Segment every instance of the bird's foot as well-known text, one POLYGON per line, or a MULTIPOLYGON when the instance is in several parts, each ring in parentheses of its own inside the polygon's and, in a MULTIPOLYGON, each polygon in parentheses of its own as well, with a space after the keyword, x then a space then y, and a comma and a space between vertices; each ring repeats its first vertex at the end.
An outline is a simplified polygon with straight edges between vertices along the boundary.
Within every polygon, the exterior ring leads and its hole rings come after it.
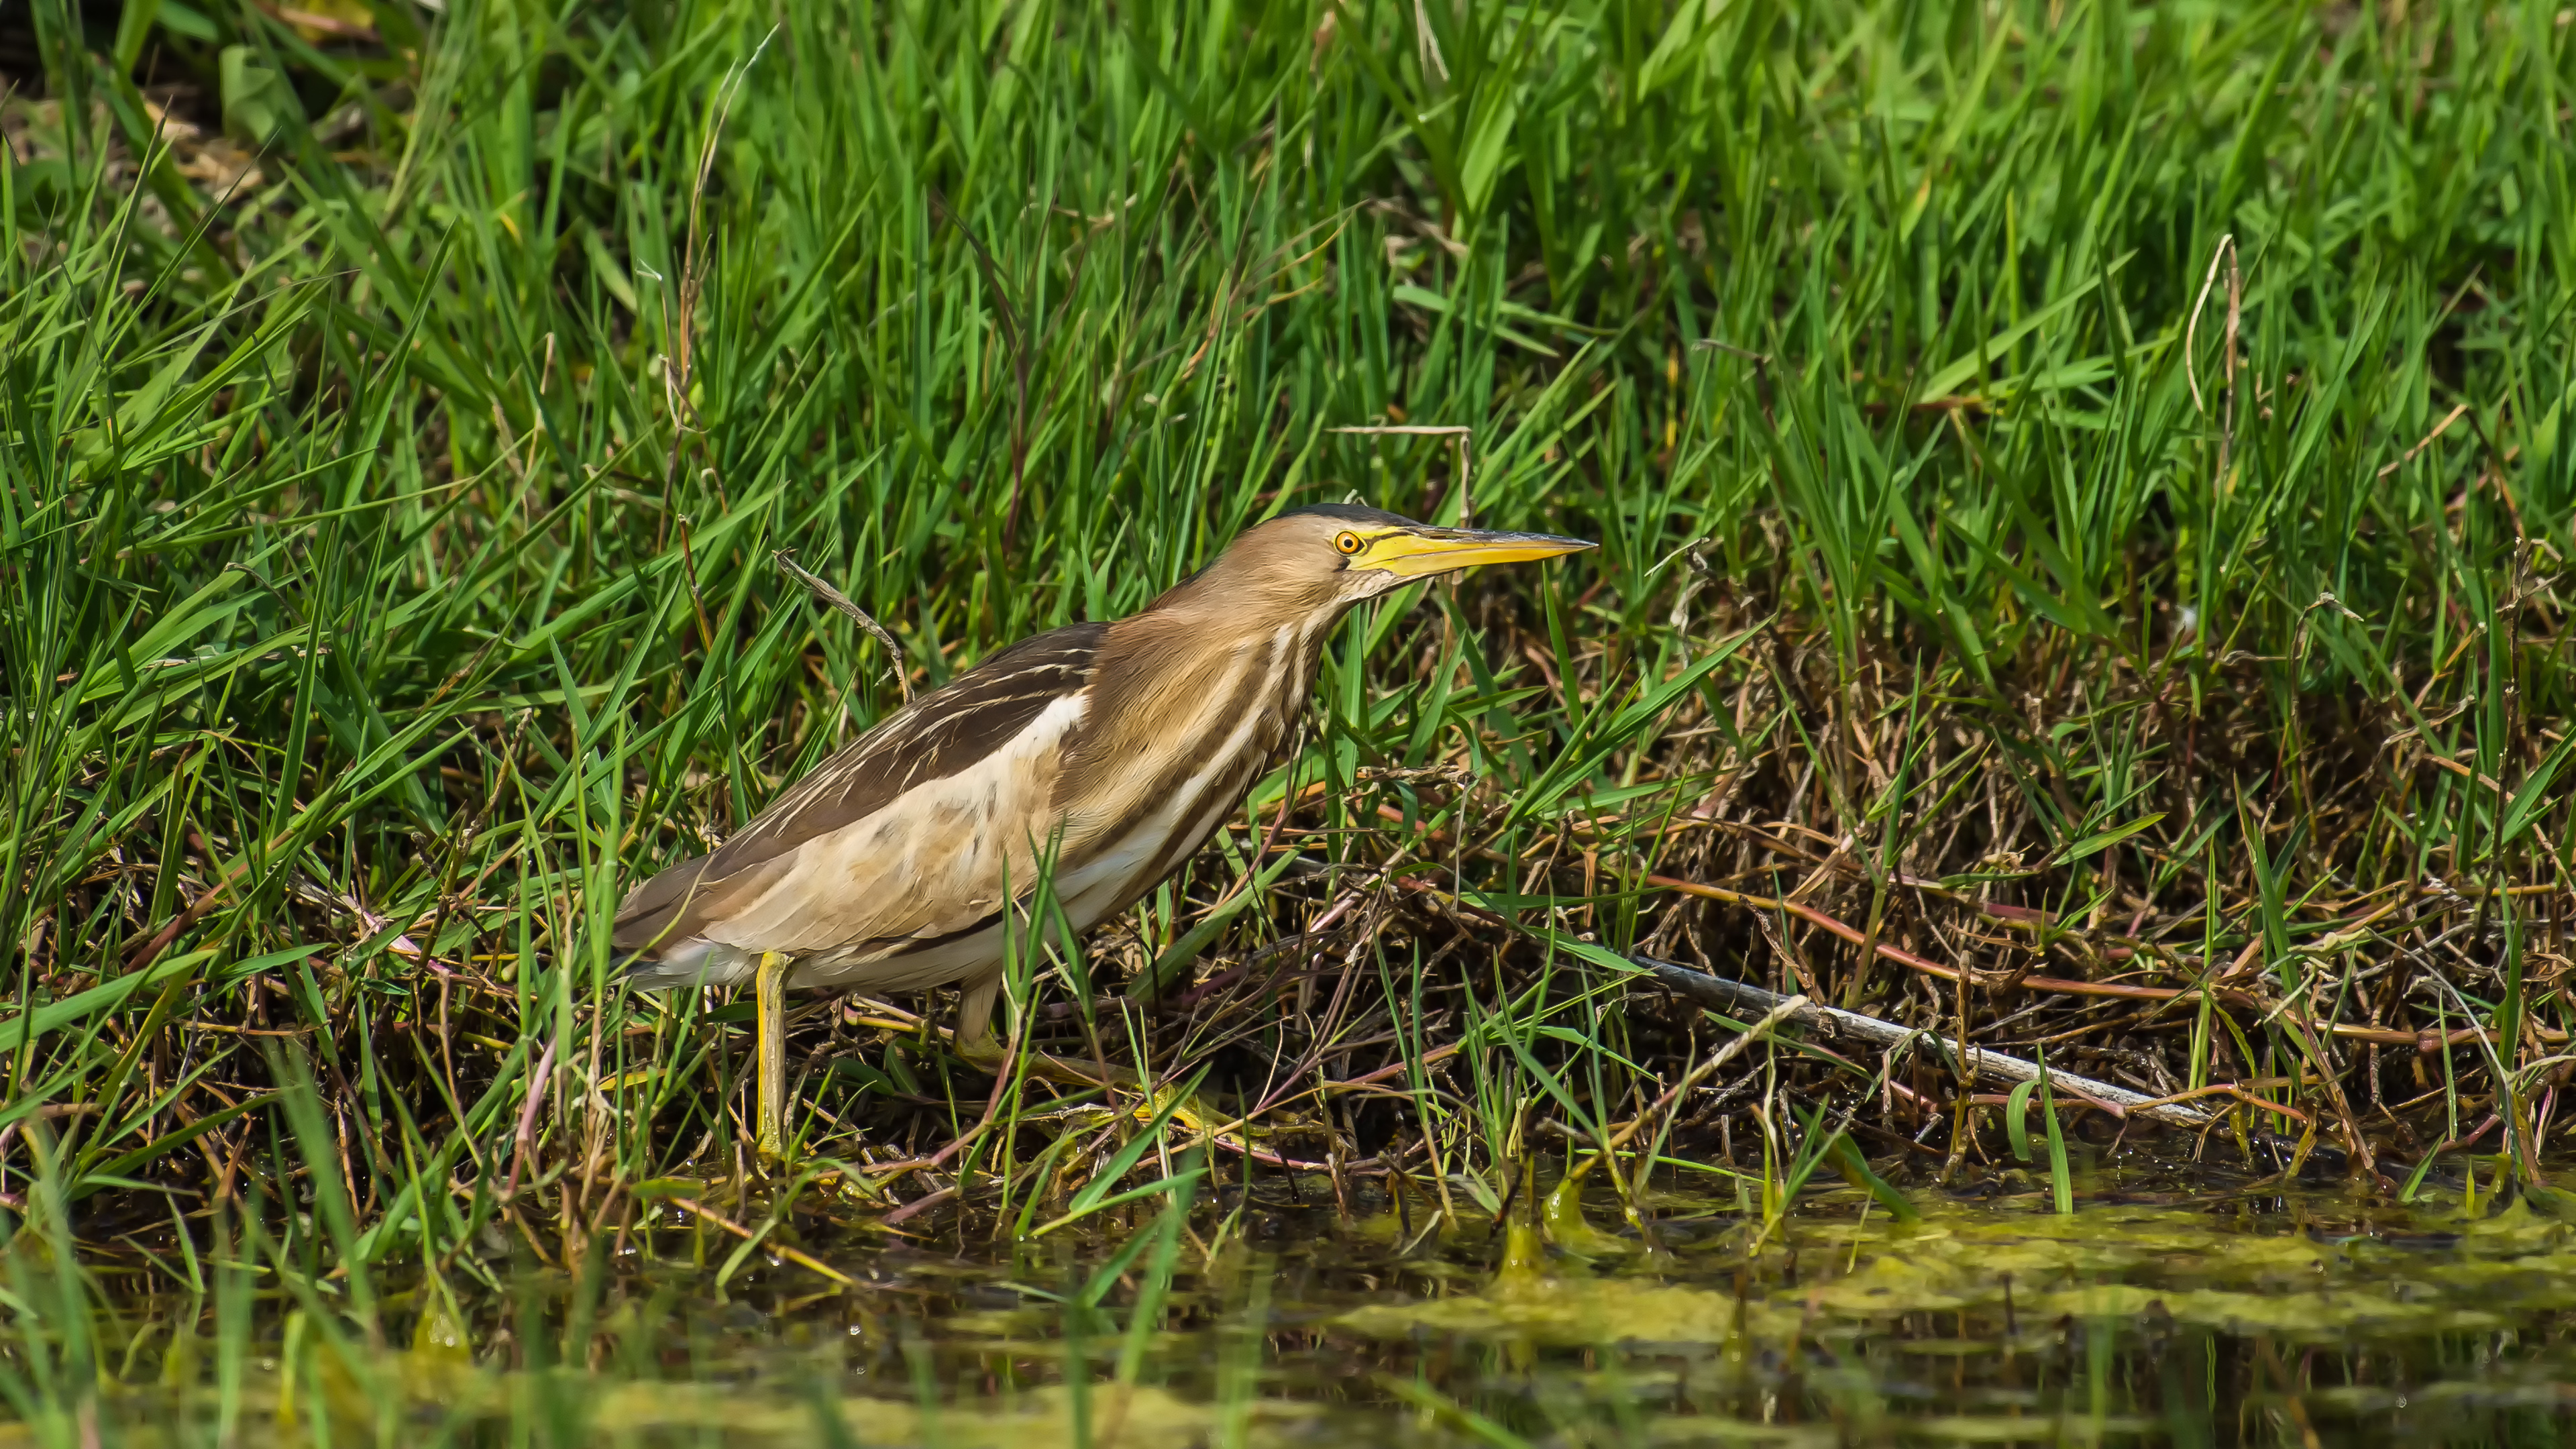
MULTIPOLYGON (((1231 1146, 1276 1160, 1253 1145, 1252 1138, 1269 1134, 1238 1120, 1199 1093, 1184 1094, 1181 1084, 1166 1079, 1149 1088, 1136 1072, 1123 1067, 1104 1065, 1029 1052, 1026 1058, 1028 1076, 1077 1089, 1108 1089, 1108 1101, 1087 1110, 1131 1114, 1140 1122, 1162 1117, 1173 1128, 1189 1136, 1211 1132, 1231 1146)), ((961 1043, 957 1050, 972 1066, 997 1076, 1011 1069, 1010 1055, 995 1042, 961 1043)))
MULTIPOLYGON (((1038 1053, 1026 1053, 1025 1058, 1029 1075, 1057 1084, 1075 1087, 1110 1087, 1136 1091, 1141 1086, 1139 1078, 1126 1068, 1085 1061, 1077 1062, 1038 1053)), ((1010 1052, 989 1036, 957 1042, 956 1051, 964 1060, 981 1071, 998 1076, 1012 1068, 1010 1052)))
MULTIPOLYGON (((1179 1083, 1164 1080, 1149 1090, 1138 1074, 1127 1068, 1029 1053, 1025 1057, 1028 1076, 1077 1089, 1108 1089, 1108 1102, 1090 1109, 1133 1114, 1140 1122, 1162 1117, 1171 1127, 1187 1135, 1210 1133, 1235 1148, 1274 1161, 1283 1160, 1255 1146, 1251 1139, 1266 1133, 1234 1118, 1195 1092, 1174 1100, 1182 1090, 1179 1083)), ((976 1069, 998 1076, 1013 1069, 1010 1053, 989 1036, 956 1041, 957 1054, 976 1069)))

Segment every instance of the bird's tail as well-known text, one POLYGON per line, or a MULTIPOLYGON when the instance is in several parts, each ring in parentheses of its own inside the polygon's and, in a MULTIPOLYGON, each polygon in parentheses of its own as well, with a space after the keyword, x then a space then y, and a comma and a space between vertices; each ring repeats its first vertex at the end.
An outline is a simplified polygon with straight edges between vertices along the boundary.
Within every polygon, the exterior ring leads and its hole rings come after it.
POLYGON ((700 938, 667 945, 628 958, 624 965, 625 974, 638 990, 663 990, 680 987, 735 985, 751 979, 756 961, 755 954, 700 938))

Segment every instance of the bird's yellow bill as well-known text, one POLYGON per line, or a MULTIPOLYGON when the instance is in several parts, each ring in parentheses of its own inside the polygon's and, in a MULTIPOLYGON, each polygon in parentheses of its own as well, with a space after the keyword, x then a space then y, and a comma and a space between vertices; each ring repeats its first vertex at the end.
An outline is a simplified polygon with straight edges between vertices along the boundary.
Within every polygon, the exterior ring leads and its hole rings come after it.
POLYGON ((1352 566, 1384 570, 1402 577, 1424 577, 1475 566, 1539 560, 1594 548, 1593 542, 1536 533, 1427 528, 1394 532, 1373 539, 1352 566))

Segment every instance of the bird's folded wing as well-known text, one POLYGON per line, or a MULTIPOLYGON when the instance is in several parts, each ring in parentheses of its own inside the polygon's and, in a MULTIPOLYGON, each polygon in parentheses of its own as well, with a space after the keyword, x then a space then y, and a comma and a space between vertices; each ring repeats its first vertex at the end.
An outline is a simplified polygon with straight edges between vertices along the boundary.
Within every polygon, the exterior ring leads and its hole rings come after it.
POLYGON ((1085 690, 1103 626, 1083 623, 1033 637, 1000 653, 900 712, 819 767, 713 855, 666 870, 630 894, 618 913, 613 941, 619 950, 653 952, 703 938, 750 950, 813 951, 902 936, 943 934, 991 912, 1004 889, 1024 890, 1053 821, 1052 794, 1064 741, 1082 724, 1085 690))
POLYGON ((916 784, 868 817, 803 843, 776 882, 736 905, 726 920, 708 923, 704 936, 750 951, 810 952, 906 937, 947 935, 983 920, 1034 882, 1053 821, 1052 802, 1063 738, 1081 723, 1081 697, 1075 694, 1051 703, 1009 741, 963 772, 916 784))

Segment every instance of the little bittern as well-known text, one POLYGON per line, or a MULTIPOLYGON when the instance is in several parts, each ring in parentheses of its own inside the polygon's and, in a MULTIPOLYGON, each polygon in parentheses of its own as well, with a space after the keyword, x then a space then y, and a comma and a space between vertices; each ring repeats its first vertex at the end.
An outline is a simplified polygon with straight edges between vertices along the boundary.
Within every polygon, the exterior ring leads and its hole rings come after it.
POLYGON ((907 706, 832 757, 713 853, 666 870, 631 892, 616 915, 613 940, 643 987, 756 983, 761 1151, 779 1152, 784 1102, 782 991, 790 985, 884 992, 962 985, 956 1041, 969 1058, 990 1062, 989 1016, 1001 981, 1005 933, 1050 856, 1053 894, 1076 932, 1121 912, 1185 862, 1288 745, 1330 628, 1349 607, 1412 581, 1477 565, 1549 558, 1593 546, 1573 538, 1425 526, 1376 509, 1332 504, 1287 512, 1239 535, 1214 563, 1123 620, 1069 625, 1017 643, 907 706))

